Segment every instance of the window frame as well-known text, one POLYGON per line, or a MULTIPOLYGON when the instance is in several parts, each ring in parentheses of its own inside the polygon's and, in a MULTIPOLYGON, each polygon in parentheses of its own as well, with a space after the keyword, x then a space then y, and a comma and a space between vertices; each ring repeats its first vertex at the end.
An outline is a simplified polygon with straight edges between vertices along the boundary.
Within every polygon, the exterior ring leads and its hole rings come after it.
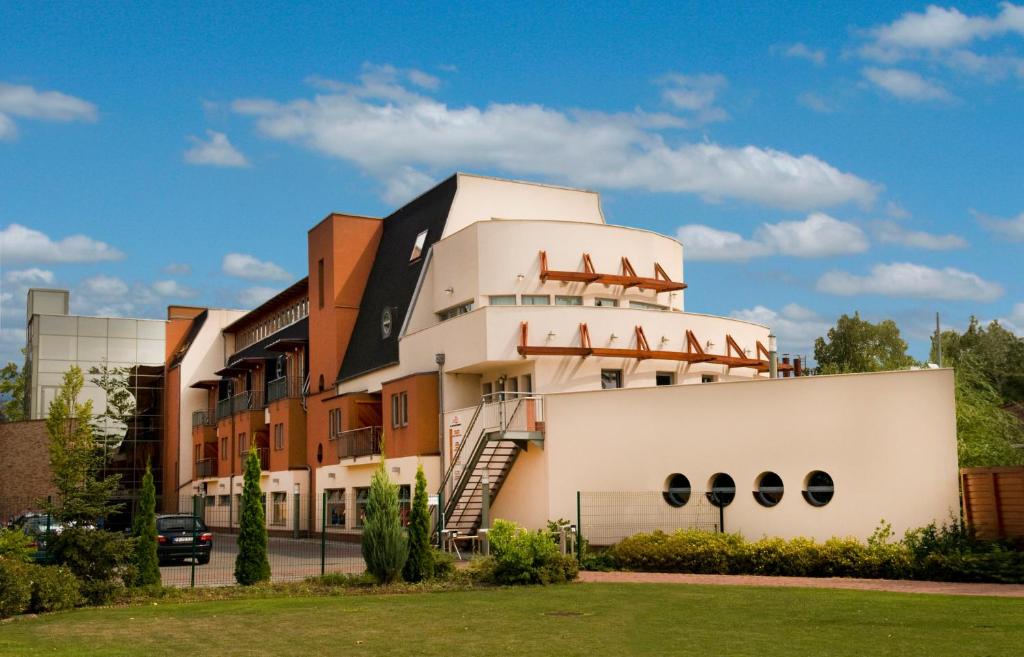
POLYGON ((555 295, 555 299, 554 306, 583 306, 583 297, 579 295, 555 295))
POLYGON ((676 373, 671 371, 656 371, 655 376, 656 386, 668 386, 675 385, 676 381, 676 373), (668 377, 669 381, 666 383, 658 383, 658 377, 668 377))
POLYGON ((609 297, 594 297, 594 307, 619 307, 619 300, 615 298, 609 297))
POLYGON ((672 473, 666 480, 663 494, 663 498, 668 505, 674 508, 682 508, 688 503, 692 495, 692 486, 690 480, 683 473, 672 473), (674 482, 678 485, 673 486, 673 482, 677 477, 682 478, 682 482, 674 482), (685 481, 685 485, 681 484, 685 481))
POLYGON ((601 369, 600 374, 601 390, 616 389, 622 389, 624 386, 624 377, 622 369, 601 369), (616 380, 617 385, 613 386, 606 386, 606 374, 614 375, 616 380))
POLYGON ((517 306, 517 296, 514 294, 499 294, 497 295, 488 295, 488 304, 492 306, 517 306), (495 301, 500 300, 502 301, 495 301))
POLYGON ((520 304, 525 306, 528 305, 534 306, 538 305, 543 306, 551 306, 551 295, 547 294, 522 294, 520 297, 520 304), (543 303, 536 303, 538 299, 543 299, 543 303))

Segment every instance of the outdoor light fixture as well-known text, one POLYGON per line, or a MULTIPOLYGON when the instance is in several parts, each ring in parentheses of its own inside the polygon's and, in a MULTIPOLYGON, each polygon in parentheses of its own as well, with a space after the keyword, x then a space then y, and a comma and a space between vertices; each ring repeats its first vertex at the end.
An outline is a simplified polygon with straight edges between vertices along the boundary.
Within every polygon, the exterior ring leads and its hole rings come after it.
POLYGON ((448 294, 450 295, 453 294, 454 290, 454 288, 452 287, 446 287, 444 291, 448 294))
POLYGON ((556 333, 553 331, 549 331, 549 333, 547 335, 547 339, 550 340, 554 339, 556 337, 556 333))
POLYGON ((613 341, 618 339, 618 337, 616 334, 612 333, 610 337, 610 340, 613 341))
POLYGON ((705 348, 709 350, 713 348, 714 347, 714 343, 712 341, 708 340, 706 343, 705 348))
POLYGON ((668 337, 663 335, 661 338, 661 343, 664 343, 662 344, 669 342, 669 338, 668 337))
POLYGON ((768 351, 777 351, 776 342, 776 336, 773 334, 769 334, 768 339, 768 351))
POLYGON ((525 279, 525 275, 521 273, 517 274, 517 280, 520 281, 524 280, 525 279))

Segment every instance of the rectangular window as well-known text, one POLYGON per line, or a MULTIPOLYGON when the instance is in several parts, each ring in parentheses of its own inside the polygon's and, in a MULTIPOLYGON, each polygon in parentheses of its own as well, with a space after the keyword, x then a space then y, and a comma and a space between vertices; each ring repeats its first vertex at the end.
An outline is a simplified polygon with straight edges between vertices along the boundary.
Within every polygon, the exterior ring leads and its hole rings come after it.
POLYGON ((284 450, 284 427, 283 422, 275 425, 274 429, 275 437, 275 450, 284 450))
POLYGON ((521 295, 521 301, 522 305, 550 305, 550 295, 521 295))
POLYGON ((228 438, 224 436, 221 440, 221 447, 220 454, 221 460, 226 460, 229 454, 228 443, 228 438))
POLYGON ((602 389, 613 389, 622 388, 622 369, 601 369, 601 385, 602 389))
POLYGON ((366 514, 366 508, 369 496, 369 487, 358 487, 354 489, 356 494, 355 499, 355 527, 362 528, 364 525, 366 514))
POLYGON ((271 520, 271 524, 276 525, 285 525, 287 521, 287 494, 283 492, 274 492, 271 499, 272 507, 271 520))
POLYGON ((516 305, 516 295, 512 294, 513 295, 493 295, 489 296, 489 305, 516 305))
POLYGON ((246 433, 239 433, 238 439, 239 455, 245 455, 246 451, 246 433))
POLYGON ((482 396, 484 400, 488 400, 492 394, 493 390, 493 386, 491 382, 487 382, 482 384, 482 396))
POLYGON ((427 230, 419 232, 415 240, 410 257, 410 262, 414 261, 422 256, 427 236, 427 230))
POLYGON ((655 310, 664 311, 668 309, 668 307, 657 304, 645 302, 635 301, 629 301, 629 307, 635 309, 655 310))
POLYGON ((529 394, 533 392, 532 379, 532 374, 525 374, 520 377, 521 379, 520 387, 523 393, 529 394))
POLYGON ((230 505, 230 495, 218 495, 217 505, 225 507, 230 505))
POLYGON ((568 306, 582 306, 582 296, 556 295, 555 298, 555 305, 568 306))
POLYGON ((516 398, 518 395, 518 378, 512 375, 507 381, 507 392, 511 394, 508 395, 509 398, 516 398))
POLYGON ((712 383, 717 382, 718 378, 717 375, 707 374, 703 374, 701 377, 701 383, 712 383))
POLYGON ((603 298, 597 297, 594 301, 594 305, 598 307, 618 307, 619 303, 617 299, 611 298, 603 298))
POLYGON ((674 385, 675 381, 675 372, 656 372, 656 386, 665 386, 674 385))
POLYGON ((408 399, 407 392, 394 393, 391 396, 392 427, 397 428, 407 426, 408 422, 408 399))
POLYGON ((408 526, 411 509, 411 485, 399 485, 399 510, 400 522, 402 526, 408 526))
POLYGON ((342 433, 342 424, 341 409, 331 409, 329 412, 329 437, 334 437, 342 433))
POLYGON ((449 308, 437 313, 440 320, 443 321, 468 313, 473 309, 473 301, 469 301, 449 308))
POLYGON ((326 522, 329 527, 338 528, 346 528, 346 522, 345 489, 329 489, 325 491, 326 495, 326 522))
POLYGON ((318 262, 317 272, 318 290, 318 307, 323 309, 324 305, 325 297, 324 291, 325 281, 324 260, 320 259, 318 262))

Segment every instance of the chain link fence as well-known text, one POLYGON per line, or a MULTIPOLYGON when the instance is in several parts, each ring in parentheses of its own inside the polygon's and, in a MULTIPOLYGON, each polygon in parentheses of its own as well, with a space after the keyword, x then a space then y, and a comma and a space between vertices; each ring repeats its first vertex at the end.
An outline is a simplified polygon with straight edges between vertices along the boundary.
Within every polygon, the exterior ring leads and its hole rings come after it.
POLYGON ((581 539, 591 546, 600 547, 610 546, 632 535, 657 531, 671 532, 679 529, 694 529, 711 532, 723 531, 724 510, 710 502, 707 495, 701 492, 688 490, 664 492, 652 491, 581 492, 577 493, 578 519, 581 539))

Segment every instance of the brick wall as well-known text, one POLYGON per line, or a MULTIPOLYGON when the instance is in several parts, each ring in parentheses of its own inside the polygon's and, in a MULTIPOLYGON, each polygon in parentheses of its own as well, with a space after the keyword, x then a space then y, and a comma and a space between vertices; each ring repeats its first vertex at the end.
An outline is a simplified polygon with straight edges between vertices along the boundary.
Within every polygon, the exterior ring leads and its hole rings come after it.
POLYGON ((5 521, 10 515, 29 509, 33 501, 53 493, 49 464, 48 441, 44 420, 32 420, 19 422, 0 423, 0 522, 5 521))

